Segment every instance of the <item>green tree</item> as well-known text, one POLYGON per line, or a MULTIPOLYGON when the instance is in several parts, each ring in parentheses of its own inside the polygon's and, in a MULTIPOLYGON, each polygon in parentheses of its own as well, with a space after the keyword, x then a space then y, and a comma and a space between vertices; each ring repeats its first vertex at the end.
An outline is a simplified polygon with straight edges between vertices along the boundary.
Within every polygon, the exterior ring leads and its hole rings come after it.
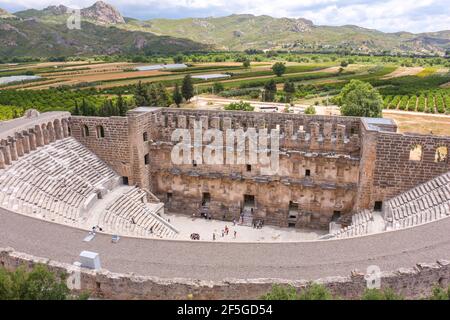
POLYGON ((249 68, 251 64, 250 60, 249 59, 245 59, 243 62, 243 67, 245 68, 249 68))
POLYGON ((216 94, 221 92, 224 91, 224 87, 222 83, 220 82, 214 82, 213 85, 213 93, 215 93, 216 94))
POLYGON ((341 91, 339 95, 334 99, 340 107, 341 114, 345 116, 374 117, 382 117, 382 112, 383 102, 382 97, 376 89, 371 86, 373 85, 357 80, 351 80, 341 91))
POLYGON ((171 99, 170 96, 165 87, 162 83, 158 83, 157 87, 156 88, 156 93, 157 97, 156 104, 158 107, 169 107, 171 103, 171 99))
POLYGON ((276 82, 272 79, 265 83, 264 88, 263 100, 266 101, 274 101, 275 96, 277 91, 276 82))
POLYGON ((48 270, 46 266, 42 265, 36 265, 31 272, 27 272, 23 266, 18 268, 12 272, 0 267, 0 300, 64 300, 70 298, 70 292, 64 280, 64 277, 58 277, 53 273, 48 270))
POLYGON ((173 57, 173 59, 174 63, 178 64, 183 63, 184 59, 184 56, 180 54, 179 54, 173 57))
POLYGON ((286 67, 284 63, 280 62, 276 62, 272 67, 272 71, 275 72, 273 73, 279 77, 283 75, 285 72, 286 71, 286 67))
POLYGON ((286 80, 283 87, 283 91, 285 92, 286 96, 286 102, 290 102, 292 98, 292 97, 296 91, 295 85, 292 81, 288 80, 286 80))
POLYGON ((181 90, 182 95, 186 101, 190 101, 190 100, 194 95, 194 88, 192 78, 190 74, 188 74, 183 78, 181 90))
POLYGON ((248 111, 253 111, 254 109, 254 108, 250 103, 241 101, 239 102, 237 102, 231 103, 223 108, 226 110, 231 110, 248 111))
POLYGON ((75 104, 74 108, 72 112, 73 115, 78 115, 76 116, 80 115, 80 108, 79 108, 77 100, 75 100, 74 103, 75 104))
POLYGON ((136 86, 135 95, 134 94, 135 101, 137 106, 143 106, 148 105, 147 97, 147 93, 146 90, 141 81, 140 80, 136 86))
POLYGON ((349 63, 346 61, 345 60, 341 61, 341 65, 340 63, 341 67, 345 67, 344 68, 348 66, 349 63))
POLYGON ((125 116, 127 111, 128 111, 128 105, 126 101, 124 100, 122 95, 120 93, 117 98, 116 104, 118 111, 119 115, 121 116, 125 116))
POLYGON ((90 108, 88 102, 83 97, 82 102, 80 109, 80 114, 83 116, 89 116, 90 114, 90 108))
POLYGON ((305 110, 304 113, 308 115, 312 115, 316 114, 316 110, 314 106, 310 105, 312 106, 308 106, 305 110))
POLYGON ((175 86, 173 93, 172 98, 174 102, 177 106, 179 108, 182 101, 183 97, 180 91, 180 89, 178 83, 176 83, 175 86))

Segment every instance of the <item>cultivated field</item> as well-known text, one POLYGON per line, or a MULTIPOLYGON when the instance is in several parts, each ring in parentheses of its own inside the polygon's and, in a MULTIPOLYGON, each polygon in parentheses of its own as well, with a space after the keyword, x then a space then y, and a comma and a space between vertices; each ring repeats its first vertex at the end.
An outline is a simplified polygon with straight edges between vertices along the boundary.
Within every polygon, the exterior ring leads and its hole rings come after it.
POLYGON ((188 68, 136 71, 136 67, 174 63, 174 56, 156 57, 147 61, 134 61, 130 59, 120 59, 113 61, 98 59, 85 59, 81 61, 16 63, 0 65, 0 78, 29 75, 39 76, 39 79, 0 85, 1 118, 6 119, 20 115, 28 108, 36 108, 42 111, 57 110, 73 111, 75 107, 88 103, 93 111, 103 107, 107 100, 116 100, 119 94, 126 97, 130 107, 134 102, 133 96, 138 84, 160 84, 166 88, 169 99, 176 84, 180 85, 187 74, 196 75, 223 74, 228 77, 212 80, 193 79, 195 95, 201 97, 213 97, 215 101, 204 100, 198 105, 207 108, 223 108, 226 101, 249 101, 255 104, 276 103, 279 112, 285 112, 287 104, 299 106, 290 110, 303 110, 312 104, 320 114, 328 110, 328 106, 336 104, 333 100, 343 87, 353 79, 368 82, 378 89, 383 98, 385 110, 397 120, 401 130, 416 130, 428 132, 438 125, 434 132, 440 134, 448 134, 446 115, 450 115, 450 77, 449 68, 444 59, 419 59, 392 57, 376 57, 302 54, 280 54, 270 55, 262 54, 246 55, 242 53, 212 54, 194 54, 185 56, 183 61, 188 68), (265 86, 270 82, 274 82, 277 90, 269 101, 265 94, 265 86), (280 61, 287 66, 281 76, 275 75, 271 66, 280 61), (285 83, 293 83, 294 92, 285 93, 285 83), (425 116, 433 114, 445 116, 438 118, 425 116), (247 59, 251 65, 242 64, 247 59))

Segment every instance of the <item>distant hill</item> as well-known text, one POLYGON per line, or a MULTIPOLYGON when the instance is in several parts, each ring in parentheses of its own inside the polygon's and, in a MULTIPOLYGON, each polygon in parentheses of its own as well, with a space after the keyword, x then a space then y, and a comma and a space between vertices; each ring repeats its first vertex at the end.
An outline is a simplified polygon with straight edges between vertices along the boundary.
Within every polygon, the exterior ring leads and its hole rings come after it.
POLYGON ((164 19, 154 19, 142 22, 130 21, 130 24, 139 25, 156 34, 165 35, 181 35, 194 41, 216 45, 218 49, 231 50, 260 49, 287 49, 313 51, 335 51, 350 50, 363 53, 381 53, 387 51, 394 53, 399 52, 403 53, 444 54, 445 50, 450 48, 450 31, 418 34, 406 33, 385 33, 378 31, 349 25, 345 26, 316 26, 311 21, 304 19, 276 18, 268 16, 232 15, 224 17, 212 18, 164 19))
POLYGON ((244 50, 248 49, 271 50, 279 49, 312 52, 346 52, 380 54, 384 53, 395 54, 403 54, 444 55, 446 50, 450 50, 450 31, 415 34, 406 32, 386 33, 351 25, 341 26, 318 26, 308 19, 276 18, 265 15, 236 14, 224 17, 172 19, 153 19, 145 21, 132 18, 124 18, 116 8, 99 0, 91 6, 81 10, 82 30, 68 30, 65 25, 70 13, 69 8, 63 5, 50 6, 42 10, 33 9, 16 12, 14 20, 0 15, 0 54, 18 55, 22 54, 39 56, 52 55, 133 53, 150 52, 170 53, 180 51, 191 51, 212 49, 223 50, 244 50))

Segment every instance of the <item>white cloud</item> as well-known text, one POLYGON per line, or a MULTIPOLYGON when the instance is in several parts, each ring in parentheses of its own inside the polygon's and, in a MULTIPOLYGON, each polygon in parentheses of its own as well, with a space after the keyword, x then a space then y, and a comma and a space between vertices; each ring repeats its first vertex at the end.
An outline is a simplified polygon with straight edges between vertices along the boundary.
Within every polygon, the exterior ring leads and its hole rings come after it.
MULTIPOLYGON (((232 13, 250 13, 258 15, 264 14, 279 17, 303 17, 313 20, 315 24, 330 25, 338 25, 351 24, 391 32, 404 30, 414 32, 420 32, 450 29, 450 6, 447 0, 416 0, 412 1, 398 0, 304 0, 297 1, 287 0, 255 0, 251 1, 231 0, 167 0, 163 1, 149 0, 109 0, 108 2, 118 7, 124 15, 133 17, 146 18, 162 17, 167 18, 197 16, 220 16, 232 13)), ((84 7, 92 4, 95 0, 0 0, 0 7, 23 8, 42 8, 52 4, 64 4, 69 6, 84 7)))

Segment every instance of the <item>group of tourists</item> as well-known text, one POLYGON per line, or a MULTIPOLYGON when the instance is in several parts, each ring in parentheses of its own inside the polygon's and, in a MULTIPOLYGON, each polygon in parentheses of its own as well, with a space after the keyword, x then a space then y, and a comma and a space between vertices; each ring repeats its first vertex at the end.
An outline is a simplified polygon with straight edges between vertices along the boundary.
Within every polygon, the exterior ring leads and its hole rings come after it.
MULTIPOLYGON (((225 224, 225 228, 221 230, 221 237, 224 238, 224 237, 229 235, 230 231, 229 227, 226 225, 225 224)), ((212 236, 212 240, 215 241, 216 239, 216 232, 213 232, 212 236)), ((237 236, 237 232, 235 229, 233 232, 233 237, 235 240, 237 236)), ((235 221, 233 221, 234 226, 235 225, 235 221)))

